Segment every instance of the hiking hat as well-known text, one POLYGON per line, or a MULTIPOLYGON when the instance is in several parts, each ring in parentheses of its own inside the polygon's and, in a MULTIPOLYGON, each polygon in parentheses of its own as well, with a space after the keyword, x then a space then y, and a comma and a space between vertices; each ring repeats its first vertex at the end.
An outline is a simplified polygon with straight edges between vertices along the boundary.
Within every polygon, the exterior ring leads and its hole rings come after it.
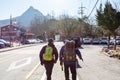
POLYGON ((53 39, 51 37, 48 41, 48 43, 53 43, 53 39))

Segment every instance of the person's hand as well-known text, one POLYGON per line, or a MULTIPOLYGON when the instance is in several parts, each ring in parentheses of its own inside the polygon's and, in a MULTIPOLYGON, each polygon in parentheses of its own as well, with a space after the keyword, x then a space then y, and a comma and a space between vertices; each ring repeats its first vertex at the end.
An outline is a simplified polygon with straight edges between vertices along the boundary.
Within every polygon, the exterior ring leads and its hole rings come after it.
POLYGON ((41 62, 41 65, 43 65, 43 62, 41 62))
POLYGON ((83 61, 83 58, 80 59, 83 61))
POLYGON ((55 63, 58 61, 54 60, 54 64, 55 63))
POLYGON ((61 66, 63 64, 61 60, 60 63, 61 66))

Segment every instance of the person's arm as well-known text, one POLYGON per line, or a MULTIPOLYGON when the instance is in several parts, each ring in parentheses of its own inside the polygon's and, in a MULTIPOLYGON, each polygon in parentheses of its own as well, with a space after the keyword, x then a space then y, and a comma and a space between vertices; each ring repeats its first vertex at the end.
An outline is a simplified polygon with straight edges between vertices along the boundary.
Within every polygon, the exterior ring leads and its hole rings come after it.
POLYGON ((79 49, 76 49, 77 56, 78 56, 80 60, 81 58, 82 62, 83 60, 80 50, 79 52, 79 49))
POLYGON ((58 52, 56 47, 54 47, 54 52, 55 58, 54 62, 56 63, 58 59, 58 52))
POLYGON ((60 50, 59 61, 60 59, 60 65, 62 65, 63 61, 62 63, 63 53, 64 46, 62 46, 60 50))
POLYGON ((45 51, 45 47, 47 46, 44 46, 41 50, 39 54, 39 58, 41 63, 42 66, 43 64, 43 55, 45 51))

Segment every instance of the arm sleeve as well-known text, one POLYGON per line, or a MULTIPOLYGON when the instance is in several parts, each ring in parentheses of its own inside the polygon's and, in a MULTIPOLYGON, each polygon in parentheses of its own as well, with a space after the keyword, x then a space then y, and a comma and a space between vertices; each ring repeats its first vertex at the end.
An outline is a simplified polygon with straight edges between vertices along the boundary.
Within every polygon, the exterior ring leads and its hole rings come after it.
POLYGON ((41 50, 39 54, 40 62, 43 62, 43 55, 45 51, 45 45, 41 50))
POLYGON ((55 63, 58 59, 58 52, 55 46, 54 48, 54 52, 55 58, 55 63))
POLYGON ((63 53, 64 46, 62 46, 60 50, 59 60, 62 61, 63 53))
POLYGON ((83 59, 80 51, 78 50, 80 49, 76 49, 77 57, 78 55, 79 59, 83 59))

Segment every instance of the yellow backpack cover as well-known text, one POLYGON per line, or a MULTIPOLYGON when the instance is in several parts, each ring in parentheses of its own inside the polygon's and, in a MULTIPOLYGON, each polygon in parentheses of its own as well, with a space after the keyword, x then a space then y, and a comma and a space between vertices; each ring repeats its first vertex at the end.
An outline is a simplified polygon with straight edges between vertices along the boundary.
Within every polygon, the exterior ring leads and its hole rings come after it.
POLYGON ((50 61, 53 59, 53 54, 52 56, 53 50, 53 48, 48 45, 45 50, 45 52, 43 56, 43 60, 50 61))

